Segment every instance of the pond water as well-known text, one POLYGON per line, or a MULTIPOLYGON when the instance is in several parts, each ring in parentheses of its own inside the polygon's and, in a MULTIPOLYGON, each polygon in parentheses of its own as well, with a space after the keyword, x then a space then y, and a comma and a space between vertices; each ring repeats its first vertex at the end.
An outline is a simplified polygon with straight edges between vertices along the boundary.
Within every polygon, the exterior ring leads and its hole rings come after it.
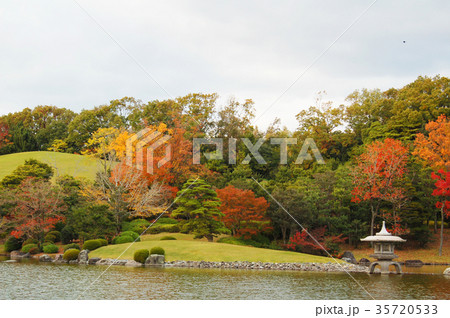
MULTIPOLYGON (((0 263, 0 299, 171 299, 370 299, 369 295, 346 273, 324 273, 318 272, 238 270, 168 268, 153 269, 147 268, 134 268, 119 266, 112 266, 105 272, 106 266, 89 266, 40 264, 31 261, 18 263, 0 263)), ((369 275, 360 273, 352 276, 376 299, 450 299, 450 278, 439 274, 369 275)), ((445 267, 433 269, 437 272, 442 273, 445 267)))

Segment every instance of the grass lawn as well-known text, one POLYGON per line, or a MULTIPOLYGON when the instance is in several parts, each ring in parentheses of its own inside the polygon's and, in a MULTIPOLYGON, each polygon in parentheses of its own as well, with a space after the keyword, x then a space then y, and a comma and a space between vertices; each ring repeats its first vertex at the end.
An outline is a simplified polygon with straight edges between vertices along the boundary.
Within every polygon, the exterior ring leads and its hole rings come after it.
POLYGON ((334 262, 331 258, 317 256, 287 251, 274 250, 212 242, 208 242, 205 240, 194 240, 192 235, 176 233, 163 233, 154 235, 146 235, 142 238, 142 242, 134 243, 122 256, 118 256, 132 243, 105 246, 90 253, 90 257, 133 259, 134 252, 139 249, 150 249, 156 246, 164 248, 166 255, 166 260, 171 261, 177 260, 192 261, 241 261, 281 263, 288 262, 314 262, 319 263, 334 262), (177 238, 177 240, 172 240, 160 241, 161 236, 172 236, 177 238))
POLYGON ((99 166, 98 160, 87 156, 63 153, 44 151, 40 151, 36 152, 27 152, 4 155, 0 156, 0 179, 9 174, 18 166, 24 163, 26 159, 33 158, 51 165, 55 170, 55 176, 58 176, 68 174, 77 177, 83 177, 89 179, 94 179, 96 171, 98 170, 99 166))

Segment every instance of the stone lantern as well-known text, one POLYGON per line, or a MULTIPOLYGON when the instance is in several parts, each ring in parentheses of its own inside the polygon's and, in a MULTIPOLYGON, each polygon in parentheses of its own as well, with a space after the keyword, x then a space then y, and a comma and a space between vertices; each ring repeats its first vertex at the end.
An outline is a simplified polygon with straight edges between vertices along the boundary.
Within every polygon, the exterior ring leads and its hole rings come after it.
POLYGON ((398 236, 394 236, 386 230, 385 224, 384 220, 381 231, 377 233, 373 236, 369 236, 365 238, 361 239, 361 241, 366 242, 374 242, 374 254, 369 256, 377 259, 378 260, 370 264, 369 272, 374 274, 375 266, 380 265, 382 275, 383 274, 389 274, 389 266, 394 264, 397 274, 401 274, 402 273, 400 265, 398 262, 393 261, 394 258, 398 258, 398 256, 394 254, 394 245, 397 243, 401 243, 406 241, 398 236))

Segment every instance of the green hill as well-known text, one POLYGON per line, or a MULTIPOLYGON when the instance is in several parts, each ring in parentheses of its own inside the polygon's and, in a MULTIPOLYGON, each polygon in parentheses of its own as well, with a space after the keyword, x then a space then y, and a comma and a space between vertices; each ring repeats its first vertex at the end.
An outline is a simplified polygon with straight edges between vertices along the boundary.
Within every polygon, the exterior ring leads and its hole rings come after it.
POLYGON ((105 246, 93 251, 88 255, 91 257, 133 259, 134 252, 139 249, 150 249, 156 246, 164 248, 166 255, 166 260, 171 261, 177 260, 192 261, 240 261, 281 263, 286 262, 307 262, 324 263, 334 261, 330 258, 288 251, 275 250, 213 242, 207 242, 204 240, 194 240, 191 235, 176 233, 163 233, 155 235, 144 235, 141 242, 136 242, 127 250, 131 243, 105 246), (160 241, 159 238, 166 235, 174 236, 178 240, 170 240, 160 241))
POLYGON ((50 165, 55 169, 55 176, 59 176, 67 174, 76 177, 82 177, 90 179, 94 178, 95 174, 99 167, 99 161, 93 158, 86 156, 72 154, 44 151, 38 152, 27 152, 4 155, 0 156, 0 180, 5 176, 9 174, 18 166, 24 163, 26 159, 34 158, 35 159, 50 165))

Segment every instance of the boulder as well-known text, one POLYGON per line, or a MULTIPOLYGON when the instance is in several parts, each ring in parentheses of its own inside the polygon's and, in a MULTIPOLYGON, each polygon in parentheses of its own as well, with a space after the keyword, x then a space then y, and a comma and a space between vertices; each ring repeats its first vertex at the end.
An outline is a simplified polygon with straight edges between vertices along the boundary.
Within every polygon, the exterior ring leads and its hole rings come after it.
POLYGON ((405 266, 410 267, 421 267, 425 264, 420 260, 406 260, 404 263, 405 266))
POLYGON ((165 262, 165 257, 164 255, 152 254, 146 259, 145 264, 145 266, 163 266, 165 262))
POLYGON ((59 261, 63 260, 63 254, 56 254, 55 257, 55 261, 59 261))
POLYGON ((20 251, 12 251, 10 254, 10 259, 15 260, 19 260, 25 258, 31 258, 31 254, 27 253, 24 253, 20 251))
POLYGON ((89 250, 84 250, 80 251, 80 252, 78 256, 78 263, 81 264, 88 264, 89 257, 88 256, 89 250))
POLYGON ((139 262, 132 260, 128 260, 125 265, 125 266, 136 267, 140 267, 144 265, 139 262))
POLYGON ((371 262, 366 258, 361 258, 358 263, 359 263, 359 265, 365 266, 369 266, 371 262))
POLYGON ((72 264, 78 264, 78 260, 71 260, 67 263, 72 264))
POLYGON ((40 256, 39 257, 39 261, 42 262, 52 262, 53 260, 49 255, 45 254, 44 254, 40 256))
POLYGON ((94 258, 90 258, 88 261, 88 264, 91 265, 96 265, 97 263, 98 262, 102 259, 98 257, 92 257, 94 258))
POLYGON ((355 264, 357 263, 356 259, 353 254, 353 253, 349 251, 345 251, 343 254, 341 259, 349 263, 355 264))
POLYGON ((450 267, 448 268, 446 268, 443 273, 445 275, 450 275, 450 267))

